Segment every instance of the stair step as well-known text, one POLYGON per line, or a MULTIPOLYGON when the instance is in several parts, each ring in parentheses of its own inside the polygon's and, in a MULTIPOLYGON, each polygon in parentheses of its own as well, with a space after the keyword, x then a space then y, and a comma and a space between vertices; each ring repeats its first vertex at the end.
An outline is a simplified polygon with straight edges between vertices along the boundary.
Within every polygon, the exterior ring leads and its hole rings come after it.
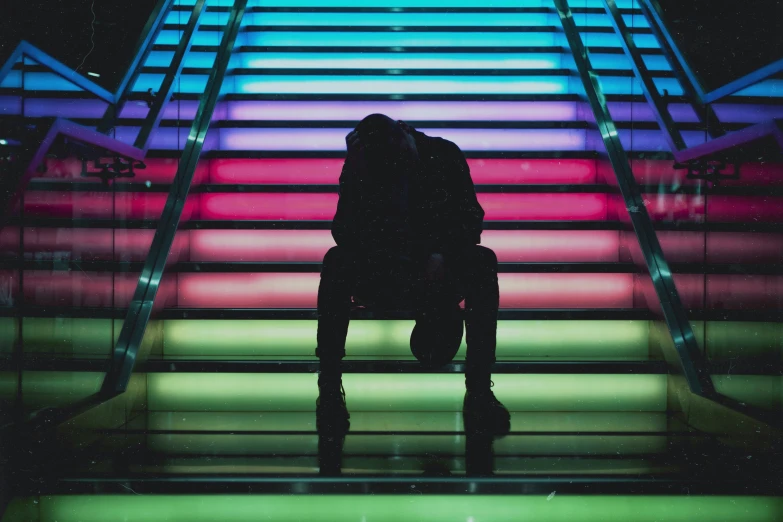
MULTIPOLYGON (((136 366, 137 371, 151 373, 191 373, 195 372, 214 373, 242 373, 284 374, 317 373, 320 369, 320 365, 314 357, 309 361, 253 360, 233 360, 228 356, 219 360, 157 359, 149 359, 136 366)), ((498 361, 493 368, 493 374, 523 374, 527 375, 570 374, 667 374, 666 364, 662 361, 545 361, 523 362, 498 361)), ((342 368, 345 374, 399 373, 410 374, 435 374, 464 373, 465 368, 464 362, 454 362, 436 370, 429 370, 416 361, 362 361, 348 360, 343 362, 342 368)))
MULTIPOLYGON (((146 372, 148 411, 279 411, 314 412, 318 393, 317 375, 313 373, 266 374, 262 377, 251 373, 171 373, 146 372)), ((633 411, 662 412, 666 410, 667 374, 498 374, 493 376, 495 395, 511 411, 633 411)), ((464 376, 459 374, 349 374, 343 376, 349 411, 399 412, 404 411, 461 411, 464 392, 464 376)))

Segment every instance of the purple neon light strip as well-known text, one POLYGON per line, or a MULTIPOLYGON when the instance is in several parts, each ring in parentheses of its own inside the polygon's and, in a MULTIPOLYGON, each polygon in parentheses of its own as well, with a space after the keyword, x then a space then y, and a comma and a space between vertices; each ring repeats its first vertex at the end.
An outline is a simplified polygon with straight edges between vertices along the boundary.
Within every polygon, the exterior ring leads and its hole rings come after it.
MULTIPOLYGON (((532 102, 472 101, 468 102, 434 101, 234 101, 217 105, 215 120, 302 121, 312 120, 335 121, 357 121, 370 113, 383 113, 397 119, 422 121, 579 121, 580 102, 532 102)), ((107 105, 99 100, 69 100, 37 98, 25 101, 25 115, 34 117, 101 118, 107 105)), ((773 118, 783 118, 783 105, 720 104, 713 106, 722 122, 757 123, 773 118)), ((656 121, 647 103, 610 102, 609 107, 615 121, 656 121)), ((188 100, 169 104, 164 113, 164 119, 193 119, 199 102, 188 100)), ((121 118, 145 118, 149 109, 145 102, 132 101, 125 104, 121 118)), ((673 104, 668 108, 677 122, 696 122, 695 114, 687 104, 673 104)), ((0 114, 19 114, 21 107, 20 98, 12 96, 0 96, 0 114)))
MULTIPOLYGON (((422 129, 426 134, 445 138, 453 141, 463 149, 469 151, 567 151, 600 150, 602 143, 593 132, 579 129, 422 129)), ((208 132, 203 150, 250 151, 345 151, 345 135, 352 129, 323 129, 303 128, 299 129, 255 128, 242 129, 224 128, 208 132)), ((628 150, 649 151, 668 151, 668 146, 658 130, 620 130, 620 137, 623 144, 628 150)), ((152 149, 165 150, 180 150, 187 141, 188 129, 160 128, 153 134, 152 149)), ((130 143, 138 132, 138 128, 117 127, 117 140, 130 143)), ((687 131, 682 134, 689 147, 703 142, 705 133, 697 131, 687 131)))

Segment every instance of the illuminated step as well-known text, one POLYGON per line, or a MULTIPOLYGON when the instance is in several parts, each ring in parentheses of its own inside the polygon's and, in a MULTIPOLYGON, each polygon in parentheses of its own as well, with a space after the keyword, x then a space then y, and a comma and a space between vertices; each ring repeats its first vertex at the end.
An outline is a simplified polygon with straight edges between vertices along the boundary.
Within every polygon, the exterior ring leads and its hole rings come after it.
MULTIPOLYGON (((205 433, 220 432, 242 433, 253 432, 273 434, 281 431, 316 432, 315 419, 311 412, 203 412, 184 411, 180 412, 149 412, 127 428, 154 432, 159 431, 174 433, 181 431, 205 433)), ((636 433, 652 435, 683 431, 684 427, 663 412, 534 412, 527 411, 511 413, 511 432, 536 434, 549 433, 563 434, 574 433, 636 433)), ((382 433, 390 432, 449 433, 465 433, 462 411, 446 412, 383 412, 361 411, 351 415, 351 431, 382 433)))
MULTIPOLYGON (((297 75, 289 74, 237 75, 226 78, 223 84, 227 94, 363 94, 419 94, 436 95, 440 94, 534 95, 582 94, 583 88, 558 71, 549 75, 468 75, 462 76, 438 75, 436 71, 426 75, 339 75, 317 74, 297 75)), ((602 76, 602 86, 606 95, 625 94, 634 94, 635 80, 628 76, 608 76, 602 76)), ((178 83, 178 93, 203 93, 207 79, 207 74, 183 74, 178 83)), ((158 89, 164 76, 162 73, 141 73, 133 88, 134 92, 146 92, 149 88, 158 89)), ((45 73, 31 73, 24 79, 30 89, 53 90, 71 90, 51 84, 45 73)), ((773 81, 768 85, 763 84, 738 92, 736 96, 771 96, 780 82, 773 81)), ((659 90, 667 89, 674 97, 682 94, 682 90, 675 78, 657 78, 653 81, 659 90)))
MULTIPOLYGON (((559 47, 553 47, 551 51, 544 51, 539 47, 535 52, 503 53, 475 52, 457 53, 420 52, 398 53, 381 52, 363 53, 344 51, 339 53, 299 52, 257 52, 241 50, 232 54, 228 68, 261 69, 393 69, 482 69, 500 70, 515 69, 575 69, 573 58, 559 47)), ((618 70, 632 70, 632 62, 624 54, 590 53, 591 64, 597 69, 618 70)), ((184 59, 184 68, 212 68, 217 52, 198 51, 187 54, 184 59)), ((151 52, 143 67, 169 67, 175 51, 156 50, 151 52)), ((670 66, 663 55, 645 54, 643 60, 650 71, 671 71, 670 66)))
MULTIPOLYGON (((502 359, 519 358, 568 358, 645 359, 649 357, 648 326, 645 321, 499 321, 497 333, 497 356, 502 359)), ((163 325, 162 357, 193 357, 220 356, 224 358, 258 356, 313 357, 317 322, 310 320, 255 321, 249 320, 202 320, 197 321, 181 320, 166 320, 163 325)), ((350 322, 346 347, 347 355, 353 357, 391 357, 399 359, 412 359, 409 341, 414 322, 399 320, 376 321, 368 320, 350 322)), ((465 359, 465 338, 456 359, 465 359)))
POLYGON ((546 495, 446 495, 388 494, 384 495, 252 494, 232 494, 140 495, 103 493, 99 495, 55 495, 19 498, 12 501, 3 522, 104 522, 108 513, 121 514, 124 522, 147 522, 154 519, 170 522, 199 522, 213 520, 233 521, 266 519, 283 522, 327 520, 325 514, 341 521, 395 522, 400 520, 440 522, 459 520, 508 520, 510 514, 524 513, 527 521, 534 522, 573 521, 577 522, 600 521, 610 522, 621 521, 652 522, 678 519, 699 522, 726 522, 737 520, 748 522, 776 522, 783 507, 783 499, 771 496, 689 495, 586 495, 562 494, 556 496, 557 502, 545 502, 546 495))
MULTIPOLYGON (((148 411, 257 411, 299 411, 314 412, 318 391, 316 374, 270 374, 260 375, 239 373, 225 374, 147 373, 148 411)), ((654 374, 609 375, 589 374, 563 375, 554 374, 522 375, 495 374, 493 393, 512 411, 557 411, 566 412, 589 411, 632 411, 665 412, 667 376, 654 374)), ((464 375, 458 374, 344 374, 343 382, 350 411, 380 411, 385 412, 430 411, 453 412, 461 411, 464 394, 464 375)))
MULTIPOLYGON (((178 275, 177 306, 199 308, 314 308, 320 274, 205 274, 191 273, 178 275)), ((499 274, 500 306, 504 308, 630 308, 634 306, 633 288, 635 276, 631 274, 499 274)))
MULTIPOLYGON (((175 477, 179 474, 233 475, 238 474, 309 475, 317 475, 321 469, 318 456, 244 456, 238 457, 227 457, 212 455, 206 458, 199 456, 183 457, 154 455, 148 462, 137 458, 126 467, 129 473, 146 473, 175 477)), ((499 456, 494 457, 493 474, 511 476, 591 475, 636 476, 654 474, 659 478, 665 475, 679 472, 681 468, 668 462, 658 454, 647 458, 636 458, 630 455, 618 455, 614 458, 601 457, 597 458, 581 455, 572 458, 539 456, 531 457, 499 456)), ((464 477, 466 465, 464 456, 439 457, 423 455, 385 457, 381 456, 357 456, 345 455, 342 460, 342 472, 347 475, 370 477, 403 475, 431 473, 434 467, 440 471, 447 469, 452 476, 464 477)), ((114 471, 113 462, 91 461, 88 472, 109 474, 114 471)))
MULTIPOLYGON (((522 30, 511 32, 500 32, 490 29, 486 32, 435 30, 427 32, 419 31, 386 31, 369 29, 349 32, 330 30, 316 31, 254 31, 240 32, 237 39, 236 50, 245 46, 282 48, 302 46, 327 48, 340 47, 404 47, 408 48, 423 47, 550 47, 555 46, 568 47, 567 38, 558 30, 542 27, 537 31, 522 30)), ((597 47, 622 47, 619 36, 611 32, 598 32, 593 28, 582 28, 581 34, 586 40, 586 45, 597 47)), ((223 32, 205 29, 196 32, 193 38, 193 46, 218 46, 223 32)), ((155 40, 154 45, 175 45, 179 43, 182 31, 163 28, 155 40)), ((633 39, 638 47, 644 49, 659 49, 659 45, 653 34, 634 34, 633 39)))
MULTIPOLYGON (((469 13, 447 12, 426 13, 408 12, 311 12, 304 9, 294 12, 246 12, 242 20, 242 26, 246 28, 250 27, 301 26, 305 27, 324 26, 359 27, 363 26, 432 27, 500 27, 507 28, 530 27, 560 27, 560 20, 554 9, 550 13, 538 12, 477 12, 469 13)), ((574 20, 578 27, 612 27, 611 17, 604 13, 574 13, 574 20)), ((208 12, 201 14, 200 26, 226 26, 229 17, 227 12, 208 12)), ((649 28, 647 21, 643 14, 624 14, 623 18, 629 28, 649 28)), ((166 25, 180 25, 188 23, 189 12, 169 12, 165 20, 166 25)))
MULTIPOLYGON (((292 193, 214 193, 192 194, 187 198, 182 217, 183 222, 193 219, 226 220, 332 221, 339 196, 335 193, 292 193)), ((627 217, 618 195, 594 193, 481 193, 476 196, 485 211, 485 221, 613 221, 627 217)), ((155 220, 161 216, 167 193, 107 193, 31 191, 26 194, 24 205, 26 216, 30 218, 68 218, 155 220)), ((783 198, 779 196, 760 197, 711 195, 707 203, 706 212, 712 222, 733 223, 766 223, 783 222, 783 198)), ((656 221, 686 220, 692 222, 701 222, 705 213, 704 198, 675 194, 645 195, 649 216, 656 221)))
MULTIPOLYGON (((411 7, 418 8, 443 8, 445 3, 441 0, 248 0, 247 8, 290 7, 306 8, 310 7, 383 8, 411 7)), ((489 2, 478 0, 449 0, 448 7, 454 8, 550 8, 554 6, 552 0, 493 0, 489 2)), ((604 7, 600 0, 570 0, 569 5, 573 8, 599 8, 604 7)), ((634 0, 617 0, 616 4, 620 9, 639 8, 638 2, 634 0)), ((210 7, 228 7, 234 4, 233 0, 208 0, 206 5, 210 7)), ((195 5, 196 0, 176 0, 174 5, 191 6, 195 5)))
MULTIPOLYGON (((180 231, 176 236, 169 257, 169 261, 218 262, 321 262, 328 249, 335 246, 330 230, 228 230, 218 229, 180 231)), ((493 250, 501 262, 610 262, 642 260, 634 232, 618 230, 490 230, 483 231, 481 244, 493 250)), ((24 228, 24 252, 38 259, 144 261, 147 256, 155 229, 70 228, 35 226, 24 228)), ((707 236, 706 259, 708 263, 728 263, 752 265, 777 263, 783 250, 783 235, 774 233, 709 232, 707 236)), ((705 261, 705 233, 699 232, 659 231, 657 235, 669 263, 701 263, 705 261)), ((17 257, 20 250, 18 228, 7 226, 0 230, 0 259, 17 257)))
MULTIPOLYGON (((101 372, 43 371, 22 371, 21 376, 21 386, 22 406, 27 411, 34 411, 43 408, 54 408, 73 404, 82 399, 92 396, 100 390, 105 374, 101 372)), ((19 388, 19 375, 15 372, 0 371, 0 404, 7 401, 9 406, 13 403, 19 388)))
MULTIPOLYGON (((167 319, 162 324, 161 350, 153 357, 204 359, 219 357, 230 359, 261 357, 313 359, 316 334, 316 321, 311 319, 257 320, 202 319, 197 320, 167 319)), ((517 358, 563 360, 603 359, 608 360, 647 360, 650 356, 648 341, 648 322, 639 320, 502 320, 498 322, 497 353, 499 359, 510 360, 517 358)), ((118 337, 124 318, 100 319, 76 317, 24 317, 22 332, 26 355, 49 354, 53 357, 95 358, 108 357, 118 337)), ((413 320, 353 320, 350 324, 346 347, 349 357, 411 359, 409 341, 413 320)), ((730 344, 708 336, 708 349, 714 352, 741 348, 771 358, 777 353, 773 333, 762 338, 757 335, 776 329, 775 323, 734 323, 724 337, 730 339, 737 337, 736 331, 750 334, 744 343, 730 344)), ((18 323, 14 317, 0 317, 0 346, 11 346, 19 339, 18 323)), ((710 330, 721 327, 721 323, 709 322, 710 330)), ((456 359, 464 358, 464 343, 456 359)))
MULTIPOLYGON (((300 435, 280 434, 250 435, 220 434, 168 433, 147 435, 142 437, 147 449, 157 455, 173 454, 178 455, 240 456, 245 455, 262 456, 287 455, 317 456, 319 439, 316 434, 300 435)), ((512 434, 494 443, 494 457, 553 456, 567 457, 584 456, 607 456, 616 458, 630 456, 664 454, 667 449, 668 438, 664 435, 591 435, 587 434, 569 435, 528 435, 520 436, 512 434)), ((430 457, 455 457, 464 456, 466 443, 464 435, 428 435, 410 434, 388 435, 356 435, 349 433, 345 439, 343 458, 362 456, 383 456, 391 459, 395 455, 430 457)))
MULTIPOLYGON (((335 193, 319 194, 293 193, 208 193, 191 195, 186 202, 182 219, 253 220, 333 220, 339 196, 335 193)), ((31 192, 25 197, 24 206, 26 215, 30 217, 40 217, 156 219, 161 215, 167 193, 129 193, 114 195, 110 193, 54 192, 31 192)), ((521 194, 484 193, 477 196, 485 212, 485 220, 610 220, 610 195, 589 193, 577 194, 561 193, 521 194)))
MULTIPOLYGON (((156 306, 163 308, 226 309, 314 309, 320 275, 316 273, 180 273, 165 276, 156 300, 156 306)), ((607 309, 626 308, 657 309, 659 304, 649 276, 626 273, 503 273, 499 275, 500 293, 500 308, 505 309, 607 309)), ((73 271, 52 272, 29 270, 25 272, 24 299, 27 306, 121 308, 128 305, 138 281, 139 274, 73 271)), ((710 274, 706 276, 709 292, 704 296, 705 276, 700 274, 673 274, 684 307, 691 309, 724 310, 773 310, 781 308, 780 297, 783 293, 783 275, 765 275, 710 274)), ((12 287, 10 293, 10 304, 19 298, 19 288, 12 287)))
POLYGON ((717 392, 755 408, 780 414, 783 410, 783 377, 779 373, 779 362, 773 370, 779 375, 746 375, 731 373, 720 375, 712 374, 711 378, 717 392))
MULTIPOLYGON (((569 152, 599 151, 600 142, 590 139, 591 133, 585 129, 553 128, 534 129, 525 127, 523 123, 522 128, 499 129, 495 128, 454 128, 418 129, 428 135, 447 139, 454 142, 467 152, 550 152, 554 151, 569 152)), ((318 152, 345 153, 345 136, 354 128, 236 128, 226 127, 207 135, 204 151, 233 151, 304 152, 313 153, 318 152)), ((618 133, 623 144, 631 150, 669 152, 661 130, 619 129, 618 133)), ((151 150, 180 151, 187 138, 188 128, 161 127, 157 130, 151 141, 151 150)), ((116 129, 117 139, 126 142, 133 142, 140 128, 123 126, 116 129)), ((685 130, 680 132, 688 145, 696 145, 704 142, 703 132, 685 130)))
MULTIPOLYGON (((336 245, 329 230, 189 230, 178 233, 169 256, 170 261, 219 261, 296 262, 321 262, 328 249, 336 245)), ((484 230, 481 244, 494 250, 500 262, 618 262, 620 248, 627 243, 626 233, 608 230, 576 231, 560 230, 484 230)), ((100 260, 143 261, 147 256, 155 230, 125 230, 54 228, 36 228, 25 228, 24 251, 40 259, 100 260)), ((12 229, 7 228, 0 233, 0 258, 15 257, 19 250, 19 239, 12 229)), ((758 244, 751 237, 745 240, 751 247, 758 244)), ((682 239, 696 237, 695 233, 682 239)), ((756 247, 755 255, 762 254, 756 247)), ((782 237, 773 246, 781 242, 782 237)))
MULTIPOLYGON (((181 273, 164 277, 155 306, 168 308, 315 309, 319 273, 181 273)), ((601 309, 624 308, 658 309, 659 303, 648 276, 624 273, 500 273, 500 308, 505 309, 601 309)), ((138 274, 121 273, 61 271, 53 272, 25 270, 24 300, 28 306, 122 308, 128 305, 138 281, 138 274)), ((775 310, 781 308, 780 297, 783 293, 783 275, 753 275, 711 274, 706 276, 709 292, 704 296, 704 274, 673 274, 684 307, 691 309, 724 310, 775 310)), ((10 290, 10 304, 19 299, 19 289, 15 287, 10 290)))

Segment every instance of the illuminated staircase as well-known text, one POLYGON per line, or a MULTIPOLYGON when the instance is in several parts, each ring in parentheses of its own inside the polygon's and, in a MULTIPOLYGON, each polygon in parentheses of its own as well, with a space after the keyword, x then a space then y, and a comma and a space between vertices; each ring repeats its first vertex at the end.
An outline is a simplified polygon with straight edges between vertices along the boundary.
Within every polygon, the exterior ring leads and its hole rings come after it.
MULTIPOLYGON (((677 378, 670 375, 671 336, 657 314, 659 304, 613 173, 597 159, 602 149, 556 9, 550 0, 437 1, 249 0, 210 128, 124 402, 82 413, 59 434, 44 476, 24 474, 3 521, 122 520, 512 520, 526 513, 526 520, 778 520, 783 512, 778 481, 751 480, 764 452, 732 445, 719 421, 710 432, 694 428, 692 412, 682 411, 677 378), (512 412, 511 435, 496 441, 473 441, 462 425, 464 345, 453 363, 434 373, 423 371, 408 350, 412 314, 357 311, 349 332, 344 381, 352 425, 343 445, 315 433, 315 303, 321 260, 333 243, 330 233, 347 134, 361 118, 376 111, 405 121, 427 134, 451 139, 464 150, 486 219, 481 242, 499 255, 501 305, 494 393, 512 412), (102 416, 123 420, 107 428, 102 416)), ((81 177, 80 163, 54 159, 25 192, 20 226, 0 230, 7 289, 0 346, 8 354, 22 344, 23 372, 0 372, 1 398, 31 412, 75 402, 99 392, 211 68, 234 1, 210 0, 142 172, 109 185, 81 177), (23 271, 12 260, 23 244, 23 271)), ((770 416, 780 415, 782 341, 783 165, 746 163, 741 179, 711 189, 677 171, 600 0, 570 0, 569 4, 607 99, 699 342, 708 352, 716 388, 770 416), (738 348, 741 372, 730 376, 738 348)), ((9 108, 22 87, 27 118, 62 116, 94 126, 104 107, 31 65, 22 84, 0 83, 0 103, 9 108)), ((148 108, 143 93, 157 89, 195 1, 178 1, 136 83, 137 99, 126 106, 115 128, 117 138, 131 143, 148 108)), ((618 2, 658 86, 672 95, 672 113, 689 145, 705 139, 636 3, 618 2)), ((783 79, 773 78, 716 104, 715 109, 730 130, 783 114, 783 79)), ((779 469, 770 461, 760 463, 769 474, 779 469)))

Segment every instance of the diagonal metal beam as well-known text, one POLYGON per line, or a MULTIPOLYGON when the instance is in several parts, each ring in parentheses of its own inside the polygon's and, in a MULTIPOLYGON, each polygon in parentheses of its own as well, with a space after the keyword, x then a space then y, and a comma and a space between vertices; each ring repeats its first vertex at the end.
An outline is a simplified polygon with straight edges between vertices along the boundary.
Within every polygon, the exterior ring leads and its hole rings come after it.
POLYGON ((126 390, 151 313, 155 298, 162 279, 169 253, 178 229, 179 223, 215 108, 219 99, 223 82, 227 72, 229 60, 234 47, 248 0, 235 0, 223 35, 214 66, 208 80, 206 91, 202 97, 183 153, 145 263, 113 353, 111 368, 107 373, 102 388, 102 394, 110 396, 126 390))
POLYGON ((691 391, 701 396, 714 396, 714 388, 672 276, 632 171, 631 166, 608 108, 599 79, 594 70, 575 23, 567 0, 553 0, 571 50, 586 97, 594 115, 597 127, 607 152, 608 159, 617 178, 619 188, 627 209, 647 267, 662 309, 664 319, 670 332, 679 357, 678 370, 686 380, 691 391))
POLYGON ((619 35, 624 50, 630 59, 634 73, 641 85, 643 93, 652 110, 662 132, 671 150, 676 151, 686 148, 686 144, 656 87, 652 77, 644 62, 641 54, 633 41, 633 36, 628 29, 623 18, 616 5, 615 0, 603 0, 604 6, 615 30, 619 35))
POLYGON ((206 0, 197 0, 182 36, 157 95, 136 139, 134 145, 146 152, 150 144, 150 137, 153 131, 159 124, 166 106, 172 96, 174 85, 182 70, 184 63, 184 58, 192 46, 193 36, 197 30, 201 20, 201 16, 205 7, 206 0))
POLYGON ((717 115, 709 104, 704 103, 696 87, 692 83, 692 78, 680 62, 677 51, 670 46, 670 42, 665 33, 665 29, 659 26, 660 19, 653 13, 654 9, 644 0, 639 0, 639 5, 653 34, 658 42, 662 51, 685 95, 689 101, 699 121, 710 129, 710 134, 714 137, 723 136, 725 132, 717 115))
POLYGON ((655 34, 662 46, 666 43, 688 77, 701 105, 705 105, 714 102, 775 75, 783 71, 783 58, 777 60, 727 84, 708 92, 703 89, 696 74, 691 68, 679 50, 671 34, 666 28, 662 15, 663 11, 657 0, 638 0, 643 12, 655 34))

